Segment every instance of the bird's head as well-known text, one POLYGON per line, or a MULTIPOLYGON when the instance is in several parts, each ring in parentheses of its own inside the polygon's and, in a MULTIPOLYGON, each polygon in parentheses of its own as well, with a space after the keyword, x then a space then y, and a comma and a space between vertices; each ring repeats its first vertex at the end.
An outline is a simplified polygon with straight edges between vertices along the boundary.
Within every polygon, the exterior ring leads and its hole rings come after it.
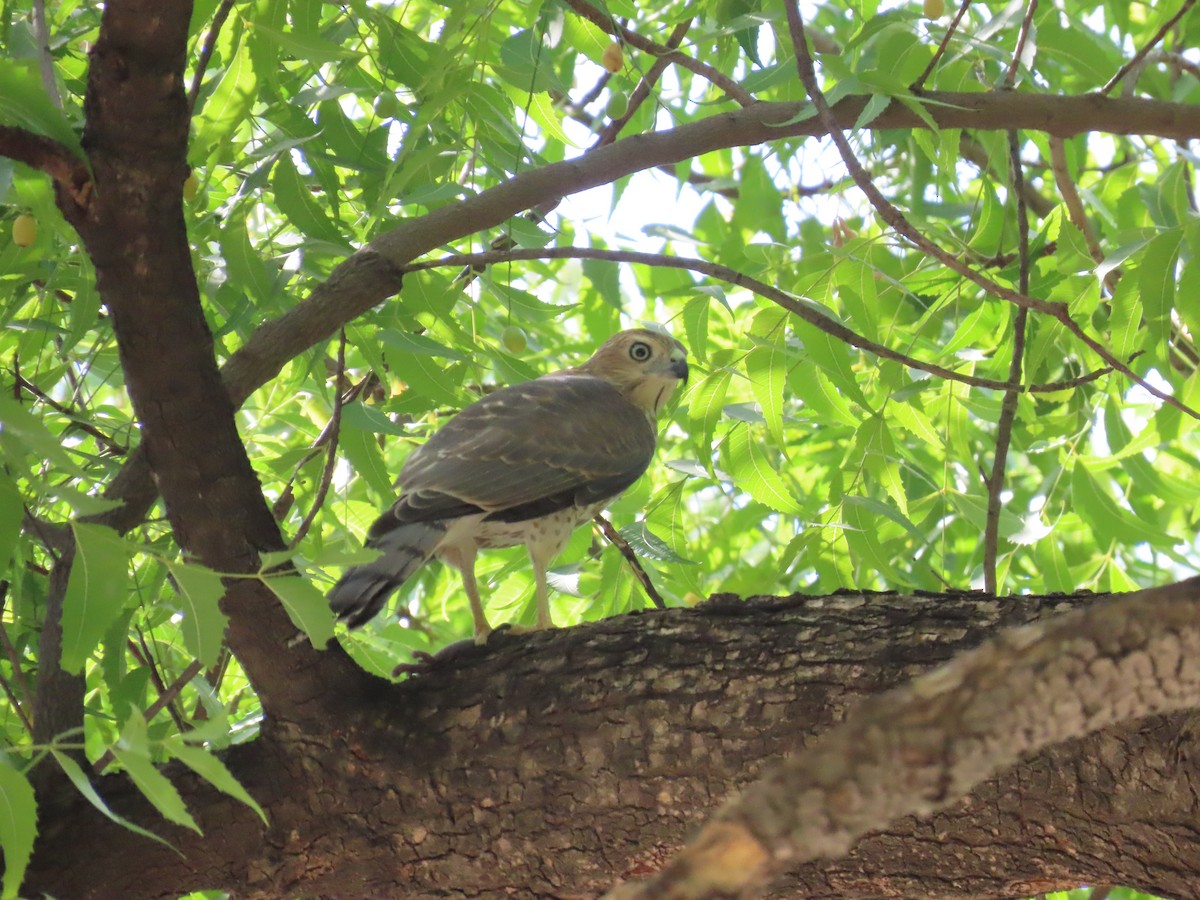
POLYGON ((661 332, 640 328, 622 331, 609 338, 589 360, 571 372, 598 377, 614 385, 624 396, 641 409, 652 419, 656 417, 680 381, 686 382, 689 374, 686 349, 679 341, 661 332))

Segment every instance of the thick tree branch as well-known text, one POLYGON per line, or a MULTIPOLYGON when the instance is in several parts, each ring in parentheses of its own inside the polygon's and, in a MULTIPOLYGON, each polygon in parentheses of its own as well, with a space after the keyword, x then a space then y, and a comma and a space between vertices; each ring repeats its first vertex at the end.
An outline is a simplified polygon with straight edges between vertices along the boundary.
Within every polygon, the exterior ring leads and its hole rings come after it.
MULTIPOLYGON (((89 69, 84 146, 88 147, 98 191, 76 225, 96 269, 98 290, 112 318, 129 396, 142 428, 139 455, 150 462, 178 544, 202 563, 222 574, 255 573, 260 553, 285 548, 237 431, 233 410, 216 365, 212 338, 201 306, 182 209, 189 119, 183 77, 190 5, 186 0, 122 0, 106 5, 89 69)), ((277 717, 326 689, 334 694, 342 676, 357 684, 363 676, 338 653, 320 654, 306 644, 287 649, 296 628, 272 593, 250 580, 231 582, 222 604, 230 616, 229 642, 268 711, 277 717)), ((134 484, 142 501, 154 494, 134 484)), ((125 525, 119 514, 105 520, 125 525)))
POLYGON ((810 860, 842 857, 858 838, 908 814, 926 815, 953 802, 990 776, 1048 745, 1083 736, 1121 721, 1200 706, 1200 577, 1173 585, 1144 591, 1033 626, 1014 629, 901 688, 870 698, 846 722, 780 765, 720 811, 689 847, 654 879, 611 892, 613 899, 733 897, 784 869, 810 860))
MULTIPOLYGON (((165 827, 124 778, 103 779, 100 788, 113 809, 172 838, 183 857, 102 820, 81 798, 72 797, 39 847, 27 893, 81 898, 176 897, 190 889, 226 887, 243 900, 289 896, 395 896, 427 900, 467 886, 481 898, 521 896, 593 896, 618 877, 654 872, 722 798, 759 777, 763 761, 794 753, 871 696, 942 664, 1003 628, 1037 623, 1023 635, 1070 632, 1060 612, 1077 608, 1103 637, 1102 597, 992 597, 977 594, 907 595, 849 593, 833 597, 716 598, 695 608, 645 612, 473 648, 446 667, 331 710, 322 731, 281 730, 225 756, 230 769, 272 816, 268 829, 243 805, 168 769, 206 833, 165 827), (137 858, 97 879, 91 866, 62 866, 62 858, 137 858)), ((1200 838, 1195 826, 1195 727, 1182 717, 1127 726, 1044 751, 1011 772, 980 783, 971 798, 927 818, 903 820, 859 843, 851 856, 807 864, 785 875, 771 896, 826 900, 925 896, 934 877, 941 900, 1012 897, 1091 883, 1123 883, 1166 897, 1192 896, 1200 838)), ((1113 703, 1147 685, 1149 666, 1109 671, 1098 662, 1090 671, 1114 686, 1113 703)), ((987 719, 1005 747, 1043 735, 987 719)), ((1020 667, 981 687, 1020 697, 1020 667)), ((953 720, 952 691, 923 697, 947 721, 953 720)), ((865 709, 886 723, 896 717, 895 694, 865 709)), ((1012 635, 972 658, 983 665, 987 654, 1021 653, 1012 635)), ((911 766, 944 764, 945 754, 907 758, 911 766)), ((883 773, 890 787, 903 788, 891 768, 883 773)), ((1200 657, 1183 658, 1185 676, 1200 657)))

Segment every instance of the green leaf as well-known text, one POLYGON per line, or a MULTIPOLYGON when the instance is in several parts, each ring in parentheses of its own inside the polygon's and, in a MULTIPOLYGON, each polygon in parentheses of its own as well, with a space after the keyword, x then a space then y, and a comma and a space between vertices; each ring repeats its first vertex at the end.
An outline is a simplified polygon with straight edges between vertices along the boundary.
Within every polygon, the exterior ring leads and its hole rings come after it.
POLYGON ((183 610, 183 618, 180 626, 186 648, 207 668, 215 664, 224 641, 224 633, 229 618, 221 611, 219 602, 225 592, 221 577, 217 572, 199 565, 175 562, 167 564, 178 591, 178 598, 183 610))
POLYGON ((339 448, 356 471, 362 476, 381 502, 390 498, 394 499, 393 476, 389 471, 373 432, 350 425, 344 421, 339 443, 339 448))
POLYGON ((237 780, 220 759, 203 748, 190 746, 178 740, 172 740, 165 743, 164 747, 172 756, 178 759, 219 790, 240 801, 253 810, 265 824, 269 824, 266 815, 260 806, 237 780))
POLYGON ((72 526, 76 549, 63 602, 62 625, 62 666, 65 671, 77 674, 81 672, 85 661, 123 608, 129 597, 129 564, 132 547, 111 529, 93 524, 77 523, 72 526))
POLYGON ((668 544, 651 532, 646 521, 642 520, 619 529, 618 533, 626 540, 637 555, 656 561, 686 565, 698 565, 696 561, 685 558, 674 552, 668 544))
POLYGON ((1163 326, 1175 305, 1176 279, 1176 265, 1183 242, 1182 229, 1173 229, 1154 237, 1146 248, 1138 269, 1138 281, 1143 309, 1149 323, 1163 326))
POLYGON ((47 461, 62 473, 86 478, 85 474, 63 449, 59 438, 49 432, 45 426, 18 402, 9 397, 0 397, 0 442, 7 453, 19 458, 29 454, 47 461))
POLYGON ((4 473, 0 471, 0 566, 6 569, 16 544, 24 514, 24 506, 23 499, 15 483, 4 473))
POLYGON ((865 458, 866 470, 878 484, 880 484, 896 504, 904 516, 908 517, 908 501, 901 475, 894 442, 883 416, 872 416, 863 426, 859 433, 867 437, 867 450, 865 458))
POLYGON ((232 218, 226 222, 220 234, 220 248, 228 270, 229 277, 260 304, 270 304, 277 292, 275 276, 250 243, 245 222, 239 218, 232 218))
POLYGON ((284 606, 292 622, 306 634, 314 648, 322 650, 334 635, 334 617, 325 595, 306 579, 293 575, 266 577, 264 582, 275 594, 284 606))
POLYGON ((78 791, 88 800, 91 805, 109 819, 127 829, 152 840, 168 848, 175 849, 169 842, 150 831, 124 818, 112 811, 100 796, 75 760, 61 751, 52 748, 50 752, 78 791))
POLYGON ((397 329, 384 329, 376 333, 376 338, 386 345, 402 352, 419 354, 439 358, 463 361, 467 358, 464 354, 440 343, 423 334, 402 331, 397 329))
POLYGON ((150 803, 169 821, 201 833, 174 785, 155 767, 150 758, 146 722, 139 711, 133 710, 126 722, 118 742, 112 749, 113 755, 150 803))
POLYGON ((783 332, 781 328, 775 339, 755 347, 746 355, 745 368, 753 394, 761 409, 769 432, 776 443, 782 445, 784 441, 783 426, 783 396, 787 375, 787 358, 782 344, 783 332))
POLYGON ((689 390, 688 403, 688 417, 700 423, 699 433, 701 437, 700 446, 702 459, 709 460, 716 424, 721 416, 732 375, 727 369, 715 369, 689 390))
POLYGON ((0 755, 0 846, 4 854, 3 900, 10 900, 17 897, 32 851, 37 831, 37 806, 33 789, 24 775, 12 767, 4 757, 0 755))
POLYGON ((1129 511, 1118 505, 1108 493, 1104 491, 1083 465, 1077 462, 1072 469, 1071 494, 1077 511, 1092 529, 1107 542, 1123 542, 1129 544, 1147 543, 1157 547, 1169 547, 1177 543, 1176 539, 1147 523, 1140 520, 1129 511))
POLYGON ((288 218, 293 226, 308 237, 323 240, 350 250, 350 246, 343 236, 339 225, 328 216, 326 204, 318 203, 308 182, 303 179, 288 153, 282 153, 274 166, 273 179, 275 197, 280 209, 288 218))
POLYGON ((708 314, 711 301, 709 297, 701 295, 692 299, 685 305, 682 316, 684 323, 686 335, 686 343, 690 354, 701 363, 707 362, 708 326, 708 314))
POLYGON ((212 153, 214 161, 232 158, 236 148, 244 144, 228 140, 234 131, 245 122, 258 96, 259 84, 242 30, 234 28, 232 40, 236 43, 226 51, 220 81, 193 121, 194 138, 191 152, 194 159, 205 159, 212 153))
POLYGON ((295 29, 286 32, 269 27, 258 21, 252 25, 256 33, 264 37, 283 51, 285 56, 295 59, 318 64, 358 59, 362 53, 327 40, 313 34, 307 34, 295 29))
POLYGON ((778 470, 779 462, 770 460, 750 427, 743 426, 734 429, 730 435, 729 446, 730 472, 736 483, 756 500, 771 509, 791 515, 801 515, 802 511, 778 470))
POLYGON ((11 60, 0 58, 0 124, 19 126, 36 133, 54 139, 63 145, 82 162, 87 158, 81 146, 79 138, 64 112, 55 105, 35 73, 11 60))

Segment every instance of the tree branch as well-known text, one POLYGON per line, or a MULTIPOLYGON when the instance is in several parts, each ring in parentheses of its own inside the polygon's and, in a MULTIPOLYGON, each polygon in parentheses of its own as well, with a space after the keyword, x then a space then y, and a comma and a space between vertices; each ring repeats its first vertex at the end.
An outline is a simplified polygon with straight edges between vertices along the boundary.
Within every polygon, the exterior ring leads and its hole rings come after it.
POLYGON ((720 89, 741 106, 746 106, 755 102, 753 97, 734 81, 722 72, 671 47, 658 44, 621 25, 612 17, 584 0, 566 0, 566 4, 579 15, 596 25, 604 31, 618 37, 627 44, 655 56, 667 58, 672 62, 704 78, 720 89))
POLYGON ((1139 49, 1131 59, 1120 68, 1100 90, 1098 94, 1107 95, 1132 70, 1138 67, 1147 54, 1162 41, 1166 34, 1195 4, 1195 0, 1183 0, 1177 12, 1165 22, 1145 46, 1139 49))
POLYGON ((86 166, 66 147, 53 139, 33 133, 19 127, 0 125, 0 155, 25 164, 49 176, 66 190, 80 208, 86 204, 90 179, 86 166))
MULTIPOLYGON (((778 288, 729 267, 703 260, 634 251, 573 247, 501 250, 467 254, 456 254, 409 265, 404 271, 413 272, 442 267, 478 267, 515 260, 581 258, 675 268, 698 272, 748 290, 774 302, 825 333, 851 346, 900 363, 911 368, 975 387, 1004 391, 1015 387, 1011 382, 960 373, 907 355, 858 334, 820 310, 817 305, 804 302, 778 288)), ((1102 369, 1081 378, 1044 385, 1016 385, 1020 390, 1031 392, 1053 392, 1088 383, 1113 370, 1102 369)))
POLYGON ((1144 591, 1031 626, 1013 629, 904 686, 866 700, 845 722, 779 765, 717 813, 703 831, 656 878, 610 892, 612 900, 735 896, 804 861, 844 856, 860 837, 908 814, 926 815, 957 800, 986 778, 1046 746, 1086 735, 1117 722, 1200 706, 1200 577, 1144 591))
POLYGON ((884 197, 857 159, 817 81, 812 59, 807 47, 804 25, 795 3, 789 0, 785 3, 789 27, 796 53, 799 76, 816 108, 816 117, 825 128, 854 180, 883 220, 908 241, 980 287, 989 294, 1015 304, 1053 317, 1109 365, 1126 376, 1152 395, 1196 419, 1200 419, 1200 413, 1148 382, 1111 354, 1075 322, 1065 304, 1047 302, 1004 287, 962 262, 928 238, 912 225, 899 209, 884 197))

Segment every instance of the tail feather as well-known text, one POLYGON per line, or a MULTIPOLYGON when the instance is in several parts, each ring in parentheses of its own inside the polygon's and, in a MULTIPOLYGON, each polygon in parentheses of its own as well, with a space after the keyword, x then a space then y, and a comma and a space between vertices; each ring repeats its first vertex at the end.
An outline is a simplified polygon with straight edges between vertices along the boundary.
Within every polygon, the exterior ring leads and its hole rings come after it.
POLYGON ((381 556, 369 563, 347 570, 328 594, 329 604, 339 619, 345 621, 350 628, 360 627, 378 614, 390 596, 418 569, 428 560, 446 531, 446 525, 437 522, 404 524, 390 530, 369 542, 368 546, 383 551, 381 556))

